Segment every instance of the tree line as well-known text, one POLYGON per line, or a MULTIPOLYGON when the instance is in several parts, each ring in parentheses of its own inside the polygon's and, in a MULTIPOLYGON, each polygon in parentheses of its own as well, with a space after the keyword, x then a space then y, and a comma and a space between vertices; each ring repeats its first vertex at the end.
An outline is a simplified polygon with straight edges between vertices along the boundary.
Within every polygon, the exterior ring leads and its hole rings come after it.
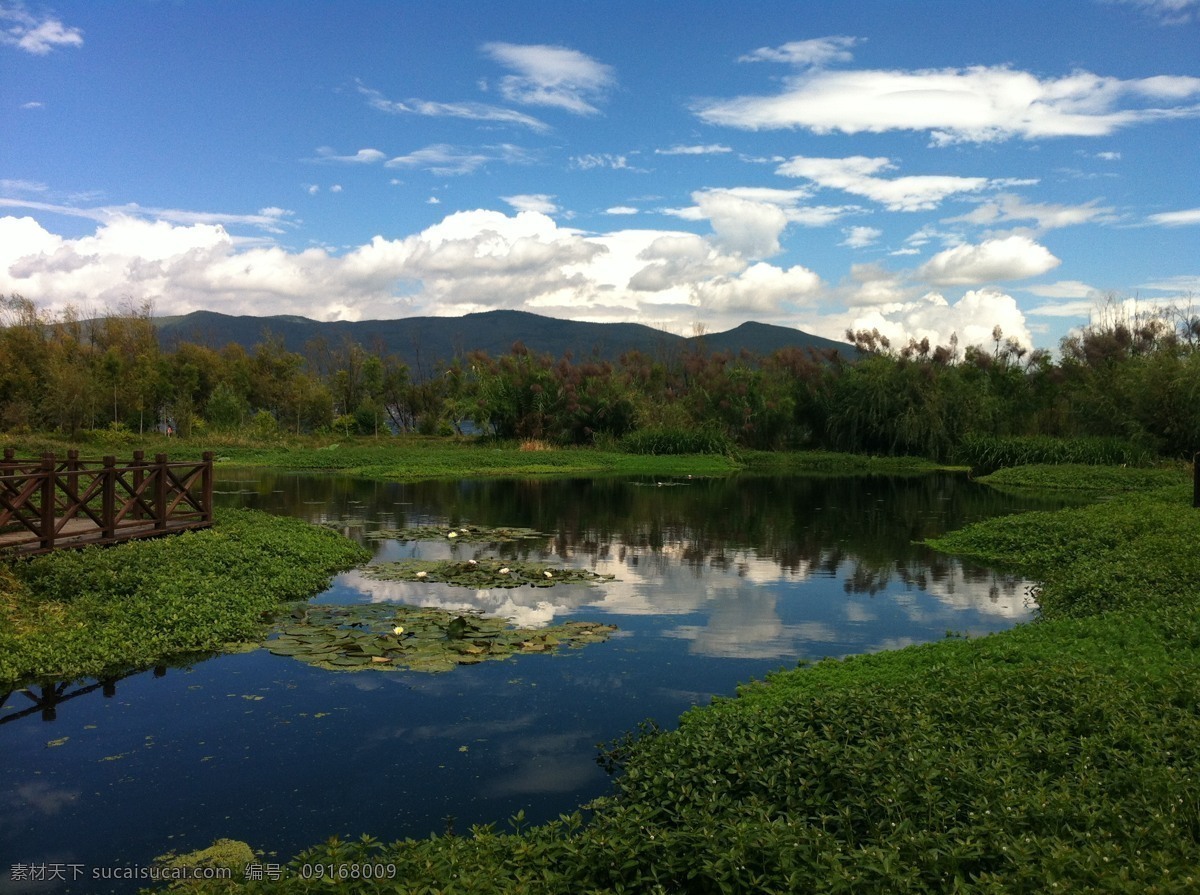
POLYGON ((822 448, 880 454, 908 454, 947 459, 971 439, 1026 436, 1118 438, 1160 455, 1183 456, 1200 449, 1200 317, 1179 309, 1127 312, 1113 302, 1090 325, 1062 341, 1057 359, 1047 350, 1027 351, 996 328, 991 346, 932 345, 926 340, 895 346, 874 330, 846 333, 854 348, 844 352, 785 349, 764 357, 691 349, 666 357, 630 351, 615 361, 540 354, 519 343, 499 358, 477 352, 445 362, 431 375, 414 376, 404 363, 375 346, 314 340, 295 353, 268 332, 251 351, 236 344, 160 346, 149 303, 85 320, 71 310, 51 317, 25 297, 0 297, 0 428, 8 432, 56 431, 76 436, 82 431, 113 428, 141 433, 169 427, 184 438, 208 432, 245 434, 252 437, 321 432, 385 436, 398 433, 471 434, 573 445, 608 443, 655 434, 756 449, 822 448))

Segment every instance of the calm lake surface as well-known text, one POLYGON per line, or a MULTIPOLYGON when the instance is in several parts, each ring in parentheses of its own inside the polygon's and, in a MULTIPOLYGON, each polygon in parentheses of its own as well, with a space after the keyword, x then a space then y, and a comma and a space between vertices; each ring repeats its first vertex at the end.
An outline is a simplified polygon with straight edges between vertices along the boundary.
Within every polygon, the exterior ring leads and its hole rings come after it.
POLYGON ((608 790, 608 778, 595 761, 597 748, 650 717, 670 728, 683 711, 796 661, 890 649, 955 634, 982 635, 1031 618, 1027 581, 932 553, 914 542, 977 519, 1062 504, 1003 495, 952 473, 904 477, 737 477, 656 482, 652 479, 492 480, 399 484, 338 477, 218 470, 218 501, 326 523, 374 547, 375 560, 498 557, 549 561, 615 575, 617 580, 596 585, 481 590, 368 579, 358 570, 342 574, 314 603, 396 602, 484 611, 531 627, 584 618, 620 626, 611 640, 553 656, 531 655, 433 673, 322 670, 261 650, 130 675, 106 688, 90 680, 60 685, 58 705, 42 710, 22 691, 7 695, 0 710, 0 892, 136 892, 144 880, 96 881, 112 868, 136 871, 164 851, 194 851, 223 836, 247 841, 277 863, 331 835, 373 834, 385 840, 505 821, 520 809, 535 823, 567 812, 608 790), (514 546, 366 540, 373 531, 425 524, 524 526, 554 535, 514 546), (13 879, 15 865, 46 865, 68 881, 29 882, 13 879))

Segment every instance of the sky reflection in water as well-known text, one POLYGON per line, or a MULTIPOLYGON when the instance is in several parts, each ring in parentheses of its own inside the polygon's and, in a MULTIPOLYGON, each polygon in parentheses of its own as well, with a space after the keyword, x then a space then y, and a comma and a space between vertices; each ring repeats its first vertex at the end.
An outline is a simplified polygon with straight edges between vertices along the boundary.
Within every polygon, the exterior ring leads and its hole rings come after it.
MULTIPOLYGON (((18 691, 0 709, 0 845, 9 862, 77 864, 86 868, 143 865, 165 850, 192 851, 226 835, 286 857, 335 833, 399 838, 478 823, 503 822, 522 808, 533 821, 551 818, 605 792, 608 779, 595 763, 596 747, 651 717, 670 727, 682 711, 795 661, 894 648, 955 633, 980 635, 1031 617, 1027 582, 934 554, 912 542, 973 520, 1033 506, 948 474, 903 478, 742 478, 695 480, 670 487, 622 479, 531 481, 508 480, 398 484, 332 477, 220 471, 219 501, 300 516, 362 538, 371 531, 423 524, 524 526, 553 534, 514 545, 380 541, 374 561, 502 556, 582 567, 618 577, 602 585, 480 590, 369 579, 357 570, 340 575, 319 602, 385 601, 479 610, 535 627, 581 617, 619 625, 612 640, 553 657, 525 656, 439 674, 323 671, 262 650, 120 679, 107 697, 99 689, 58 705, 49 724, 37 712, 14 719, 32 701, 18 691)), ((11 880, 10 867, 0 867, 0 892, 135 892, 138 884, 26 884, 11 880)))

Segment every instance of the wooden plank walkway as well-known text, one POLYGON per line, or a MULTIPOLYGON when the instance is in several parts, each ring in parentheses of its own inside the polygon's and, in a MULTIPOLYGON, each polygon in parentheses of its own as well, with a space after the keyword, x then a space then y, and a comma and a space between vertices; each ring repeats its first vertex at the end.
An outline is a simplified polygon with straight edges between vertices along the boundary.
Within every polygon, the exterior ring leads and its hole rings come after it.
POLYGON ((211 526, 213 519, 213 453, 206 451, 201 462, 170 462, 165 454, 158 454, 149 462, 142 451, 135 451, 131 462, 119 465, 111 455, 99 461, 80 461, 77 451, 70 451, 64 461, 49 453, 36 460, 14 458, 12 449, 5 449, 0 465, 0 556, 23 556, 96 544, 102 545, 211 526))

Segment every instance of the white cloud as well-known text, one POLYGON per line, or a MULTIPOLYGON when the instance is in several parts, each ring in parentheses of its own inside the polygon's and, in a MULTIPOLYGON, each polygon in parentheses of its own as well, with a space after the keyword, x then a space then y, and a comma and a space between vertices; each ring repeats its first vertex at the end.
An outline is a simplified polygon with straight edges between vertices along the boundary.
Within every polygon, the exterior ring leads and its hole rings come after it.
POLYGON ((612 68, 578 51, 563 47, 542 45, 522 45, 494 42, 483 45, 482 50, 493 59, 517 72, 502 79, 500 83, 501 92, 508 101, 522 104, 555 107, 577 114, 594 114, 599 111, 593 103, 601 100, 616 82, 612 68))
POLYGON ((37 17, 29 13, 22 3, 0 5, 0 44, 14 47, 34 55, 47 55, 55 48, 65 46, 83 46, 83 32, 78 28, 64 25, 60 20, 47 16, 37 17))
MULTIPOLYGON (((9 198, 0 198, 0 207, 24 208, 86 219, 102 223, 129 218, 161 220, 168 223, 189 225, 197 223, 236 226, 247 226, 271 233, 282 233, 292 222, 287 219, 294 217, 294 212, 279 208, 265 208, 254 214, 240 214, 143 207, 134 203, 116 206, 83 207, 9 198)), ((29 184, 24 188, 30 191, 40 191, 45 189, 37 184, 29 184)), ((10 180, 9 184, 21 184, 10 180)))
POLYGON ((719 144, 708 144, 706 145, 678 145, 665 149, 656 149, 654 154, 665 155, 696 155, 725 154, 734 151, 729 147, 719 144))
POLYGON ((840 245, 852 248, 863 248, 874 244, 882 235, 882 231, 876 228, 865 226, 854 226, 844 230, 846 238, 840 245))
POLYGON ((1200 294, 1200 276, 1192 275, 1180 275, 1182 276, 1169 277, 1142 284, 1137 288, 1158 291, 1200 294))
POLYGON ((1120 151, 1105 151, 1103 152, 1099 152, 1095 154, 1095 158, 1106 161, 1118 161, 1123 157, 1120 151))
MULTIPOLYGON (((807 187, 788 190, 764 187, 731 187, 696 191, 691 196, 697 204, 689 207, 661 209, 663 213, 675 216, 685 220, 698 221, 709 219, 709 215, 700 201, 702 197, 729 197, 761 206, 775 206, 782 212, 787 222, 807 227, 821 227, 830 225, 846 215, 864 211, 859 206, 818 206, 803 204, 812 193, 807 187)), ((710 202, 704 203, 710 207, 723 204, 710 202)))
POLYGON ((371 148, 364 148, 357 151, 353 156, 339 156, 331 147, 320 147, 316 150, 318 161, 360 164, 371 164, 382 161, 387 158, 386 154, 379 150, 371 148))
POLYGON ((847 62, 853 58, 848 49, 859 42, 859 38, 847 36, 832 36, 821 38, 790 42, 774 48, 760 48, 739 58, 740 62, 753 62, 764 61, 785 63, 800 66, 822 66, 830 62, 847 62))
POLYGON ((935 255, 916 271, 917 278, 934 285, 977 285, 989 282, 1022 279, 1039 275, 1058 266, 1061 262, 1043 246, 1021 234, 1004 238, 990 239, 978 244, 967 244, 945 250, 935 255))
POLYGON ((976 209, 965 215, 945 219, 946 224, 960 222, 981 225, 992 225, 1014 221, 1031 220, 1040 231, 1091 223, 1115 221, 1115 210, 1111 207, 1100 207, 1097 199, 1081 205, 1059 205, 1024 202, 1020 197, 1009 194, 1001 194, 994 199, 980 204, 976 209))
POLYGON ((380 91, 358 84, 358 91, 367 98, 370 107, 391 114, 405 115, 409 114, 427 117, 448 117, 505 124, 512 124, 528 128, 536 132, 545 132, 550 130, 549 126, 540 120, 518 111, 476 102, 443 103, 417 99, 410 99, 403 102, 388 100, 380 91))
POLYGON ((1104 136, 1131 125, 1162 118, 1195 117, 1200 111, 1186 102, 1200 95, 1200 77, 1163 76, 1126 80, 1079 71, 1058 78, 1040 79, 1036 75, 1006 67, 977 66, 963 69, 903 71, 868 70, 832 71, 818 69, 785 79, 783 92, 772 96, 746 96, 700 103, 693 110, 706 123, 752 130, 805 128, 817 133, 880 133, 895 130, 929 131, 935 144, 996 141, 1013 138, 1034 139, 1058 136, 1104 136))
POLYGON ((590 170, 598 168, 606 168, 614 170, 626 170, 644 173, 643 169, 630 166, 627 156, 607 153, 598 153, 571 157, 571 166, 580 170, 590 170))
POLYGON ((1200 14, 1200 0, 1109 0, 1109 2, 1120 3, 1136 7, 1156 18, 1164 25, 1183 25, 1195 20, 1200 14))
POLYGON ((546 194, 520 194, 511 196, 501 197, 505 202, 518 211, 532 211, 549 215, 558 211, 558 206, 552 201, 554 197, 546 194))
POLYGON ((836 189, 871 199, 894 211, 911 211, 933 209, 946 197, 957 194, 977 192, 989 186, 988 178, 941 175, 905 176, 891 179, 875 176, 880 172, 896 168, 887 158, 856 156, 844 158, 818 158, 797 156, 779 166, 776 172, 781 175, 808 179, 822 187, 836 189))
POLYGON ((24 110, 37 110, 45 108, 45 103, 38 101, 32 101, 21 104, 20 108, 24 110))
POLYGON ((1081 281, 1073 280, 1067 280, 1048 284, 1034 285, 1024 287, 1024 291, 1044 298, 1077 299, 1086 298, 1100 292, 1094 287, 1081 281))
POLYGON ((483 147, 479 150, 465 150, 445 144, 435 144, 389 160, 384 165, 389 168, 406 167, 423 169, 439 176, 450 176, 470 174, 493 161, 500 161, 510 164, 527 164, 531 156, 524 150, 511 144, 483 147))
POLYGON ((726 191, 705 191, 693 195, 702 216, 711 222, 717 243, 730 251, 751 258, 762 258, 777 254, 781 249, 779 238, 787 224, 787 216, 777 204, 749 199, 726 191))
POLYGON ((1148 216, 1147 221, 1152 224, 1171 227, 1193 225, 1200 224, 1200 208, 1189 209, 1170 212, 1157 213, 1148 216))
POLYGON ((817 274, 799 265, 784 269, 759 261, 736 276, 720 276, 707 279, 694 285, 693 292, 697 303, 700 307, 738 315, 777 315, 786 304, 794 308, 810 303, 821 287, 821 280, 817 274))
POLYGON ((609 215, 634 215, 639 213, 639 209, 629 206, 613 206, 606 209, 605 213, 609 215))
POLYGON ((952 335, 957 335, 960 349, 972 345, 991 347, 993 327, 1000 326, 1005 339, 1011 338, 1028 347, 1034 344, 1023 314, 1012 297, 992 288, 966 292, 962 298, 952 304, 939 293, 931 292, 914 301, 870 309, 850 310, 848 327, 854 329, 877 329, 890 340, 893 346, 905 346, 910 338, 919 341, 926 337, 932 345, 948 345, 952 335))

